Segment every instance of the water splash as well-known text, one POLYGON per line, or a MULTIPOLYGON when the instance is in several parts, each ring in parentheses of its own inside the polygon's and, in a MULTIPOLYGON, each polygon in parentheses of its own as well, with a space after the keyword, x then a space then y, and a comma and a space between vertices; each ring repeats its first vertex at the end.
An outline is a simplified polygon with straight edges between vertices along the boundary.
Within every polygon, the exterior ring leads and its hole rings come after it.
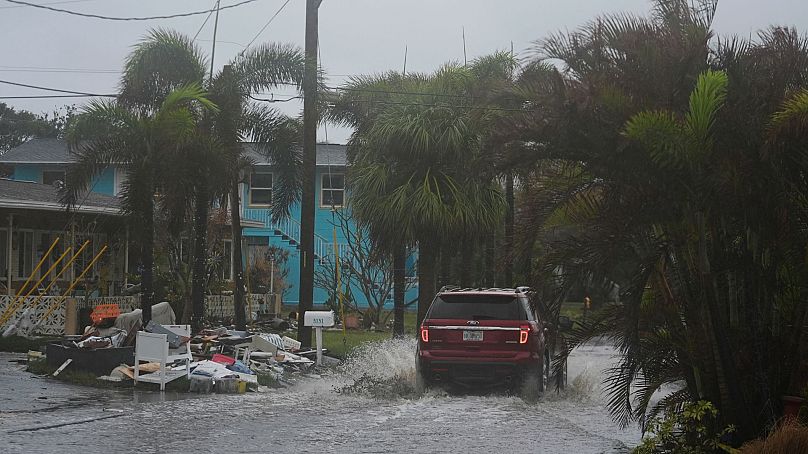
MULTIPOLYGON (((416 386, 415 365, 415 355, 417 340, 413 338, 394 338, 380 341, 368 342, 355 349, 342 365, 330 376, 329 384, 330 390, 339 394, 388 400, 403 399, 419 399, 425 397, 443 397, 456 394, 479 394, 465 389, 445 389, 434 387, 427 390, 420 389, 416 386)), ((586 346, 573 352, 569 358, 568 383, 564 389, 558 390, 550 383, 545 393, 537 401, 559 401, 582 402, 597 400, 601 394, 602 370, 614 363, 615 350, 610 346, 586 346)), ((502 391, 486 389, 483 394, 505 396, 502 391)), ((535 403, 537 399, 530 399, 530 403, 535 403)))
POLYGON ((412 338, 392 338, 380 341, 365 343, 354 350, 340 367, 339 372, 346 377, 356 379, 366 376, 376 379, 385 380, 400 377, 415 380, 415 360, 416 340, 412 338))
POLYGON ((343 380, 333 386, 334 391, 341 394, 367 396, 377 399, 416 398, 423 396, 423 391, 416 386, 415 361, 416 340, 411 338, 394 338, 381 341, 366 343, 355 349, 343 364, 339 367, 338 373, 343 380))

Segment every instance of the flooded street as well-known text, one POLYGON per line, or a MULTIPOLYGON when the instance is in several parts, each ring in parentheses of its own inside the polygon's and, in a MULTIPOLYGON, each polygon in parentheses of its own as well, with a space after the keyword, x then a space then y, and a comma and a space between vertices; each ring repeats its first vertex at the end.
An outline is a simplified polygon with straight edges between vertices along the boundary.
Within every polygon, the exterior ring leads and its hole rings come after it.
POLYGON ((610 420, 600 395, 600 371, 614 363, 611 346, 586 346, 575 353, 569 364, 570 389, 561 394, 550 392, 534 404, 512 396, 449 395, 436 389, 414 397, 408 384, 412 377, 414 341, 392 341, 367 347, 335 373, 321 378, 300 379, 292 388, 240 395, 187 396, 172 393, 117 391, 74 386, 50 380, 33 378, 12 361, 20 355, 0 354, 0 413, 1 451, 10 453, 217 452, 485 452, 610 453, 627 452, 639 442, 639 432, 634 426, 622 431, 610 420), (344 388, 360 377, 371 384, 365 387, 344 388))

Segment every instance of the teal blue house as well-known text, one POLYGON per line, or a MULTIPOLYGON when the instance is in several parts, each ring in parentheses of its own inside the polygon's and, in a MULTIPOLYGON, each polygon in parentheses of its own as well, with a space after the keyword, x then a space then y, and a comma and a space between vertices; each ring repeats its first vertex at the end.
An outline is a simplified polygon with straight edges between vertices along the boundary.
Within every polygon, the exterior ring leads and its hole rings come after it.
MULTIPOLYGON (((245 263, 271 246, 288 251, 286 288, 282 295, 284 304, 298 303, 300 221, 300 205, 292 206, 289 219, 273 223, 270 213, 273 185, 277 178, 271 163, 248 143, 244 147, 246 154, 253 162, 251 169, 245 173, 241 187, 241 210, 243 228, 245 263)), ((315 271, 321 278, 316 280, 314 304, 324 304, 331 292, 326 288, 327 277, 334 272, 334 257, 338 251, 342 260, 351 255, 352 247, 350 242, 356 229, 349 220, 346 228, 342 228, 340 218, 350 218, 345 209, 351 194, 346 189, 346 170, 348 165, 345 145, 331 144, 317 144, 315 238, 315 271)), ((73 161, 65 141, 54 139, 33 139, 0 156, 0 165, 8 172, 10 180, 27 181, 49 185, 64 179, 66 169, 73 161)), ((94 180, 91 192, 117 197, 126 178, 126 170, 119 166, 109 166, 94 180)), ((417 285, 415 281, 414 259, 408 260, 408 286, 406 294, 407 303, 417 298, 417 285)), ((358 305, 366 305, 361 288, 356 287, 350 292, 358 305)), ((229 240, 225 240, 225 253, 232 254, 229 240)), ((232 278, 232 270, 222 272, 226 279, 232 278)), ((392 306, 392 299, 385 303, 392 306)))

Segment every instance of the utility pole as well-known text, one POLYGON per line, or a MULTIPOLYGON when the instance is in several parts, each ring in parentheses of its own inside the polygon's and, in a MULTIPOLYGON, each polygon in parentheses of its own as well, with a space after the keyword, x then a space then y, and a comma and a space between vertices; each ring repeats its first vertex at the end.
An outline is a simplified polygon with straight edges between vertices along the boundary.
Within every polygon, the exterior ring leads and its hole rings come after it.
POLYGON ((316 103, 317 79, 318 21, 318 9, 322 0, 306 0, 305 41, 305 68, 303 84, 304 105, 302 175, 300 261, 299 303, 298 308, 298 341, 305 347, 311 347, 311 327, 304 327, 304 313, 313 308, 314 264, 314 239, 316 152, 316 133, 318 117, 316 103))

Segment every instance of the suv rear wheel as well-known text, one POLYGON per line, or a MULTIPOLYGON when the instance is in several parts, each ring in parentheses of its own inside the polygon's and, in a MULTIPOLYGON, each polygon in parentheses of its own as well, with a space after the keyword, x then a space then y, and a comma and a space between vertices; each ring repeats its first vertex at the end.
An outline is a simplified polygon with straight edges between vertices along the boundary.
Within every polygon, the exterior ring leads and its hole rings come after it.
POLYGON ((424 374, 420 366, 420 362, 416 360, 415 371, 415 390, 417 393, 421 393, 425 391, 429 388, 430 384, 427 378, 424 374))
POLYGON ((541 363, 527 367, 522 374, 521 384, 521 396, 527 400, 535 400, 544 393, 546 385, 547 377, 545 373, 546 369, 542 361, 541 363))

